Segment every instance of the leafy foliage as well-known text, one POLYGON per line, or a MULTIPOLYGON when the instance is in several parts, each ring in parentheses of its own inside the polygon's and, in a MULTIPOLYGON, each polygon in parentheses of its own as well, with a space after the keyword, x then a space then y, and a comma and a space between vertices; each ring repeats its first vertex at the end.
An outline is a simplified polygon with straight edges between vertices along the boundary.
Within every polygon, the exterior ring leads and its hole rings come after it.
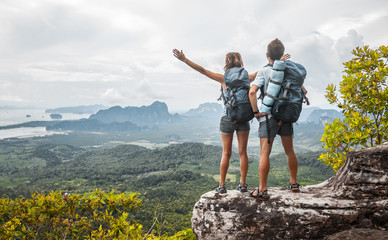
POLYGON ((20 198, 13 200, 7 198, 0 199, 1 211, 1 227, 0 234, 6 238, 22 239, 26 238, 53 239, 73 239, 85 237, 108 239, 114 237, 135 237, 140 235, 141 231, 141 226, 135 223, 131 224, 126 221, 128 217, 128 211, 138 209, 141 203, 136 194, 130 194, 126 196, 123 194, 106 193, 96 190, 93 194, 80 196, 81 195, 62 195, 62 191, 52 192, 46 195, 42 194, 32 194, 32 198, 28 199, 20 198))
POLYGON ((12 200, 8 198, 4 198, 0 199, 0 233, 1 239, 76 239, 84 238, 98 239, 195 239, 191 230, 184 230, 171 237, 164 235, 157 237, 153 234, 142 235, 142 226, 134 221, 128 221, 129 213, 136 210, 141 206, 141 202, 136 194, 105 192, 96 189, 92 194, 77 195, 73 195, 64 194, 60 191, 52 192, 46 195, 42 194, 32 194, 32 198, 19 198, 12 200))
POLYGON ((332 84, 327 87, 325 96, 331 104, 336 104, 342 111, 345 118, 342 120, 337 119, 330 124, 326 124, 321 141, 327 153, 322 153, 319 159, 335 169, 341 167, 344 163, 348 152, 361 148, 365 148, 381 144, 384 141, 388 141, 388 113, 387 109, 388 97, 387 81, 388 71, 388 46, 380 46, 376 51, 366 46, 362 48, 358 47, 351 52, 356 56, 348 62, 344 63, 345 69, 345 73, 339 87, 340 96, 336 96, 336 87, 332 84))

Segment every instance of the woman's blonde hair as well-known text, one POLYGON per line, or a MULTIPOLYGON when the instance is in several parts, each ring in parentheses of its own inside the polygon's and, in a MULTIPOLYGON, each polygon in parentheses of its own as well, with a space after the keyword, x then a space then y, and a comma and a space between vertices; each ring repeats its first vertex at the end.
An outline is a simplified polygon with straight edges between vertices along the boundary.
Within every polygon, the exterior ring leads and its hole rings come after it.
POLYGON ((243 61, 240 54, 237 52, 230 52, 226 55, 225 62, 224 71, 226 71, 230 68, 237 67, 243 67, 243 61))

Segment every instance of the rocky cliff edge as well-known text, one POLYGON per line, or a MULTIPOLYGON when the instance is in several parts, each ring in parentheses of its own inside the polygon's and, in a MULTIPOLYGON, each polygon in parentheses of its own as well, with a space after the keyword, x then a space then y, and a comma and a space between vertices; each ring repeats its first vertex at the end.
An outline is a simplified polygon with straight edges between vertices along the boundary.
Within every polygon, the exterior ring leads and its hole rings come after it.
POLYGON ((203 194, 194 207, 192 221, 192 229, 198 239, 313 239, 388 239, 388 143, 376 147, 352 152, 348 154, 348 158, 344 166, 331 178, 321 184, 302 187, 300 193, 292 193, 284 188, 269 188, 270 200, 263 202, 250 197, 249 193, 242 193, 236 190, 229 190, 225 195, 213 191, 203 194))

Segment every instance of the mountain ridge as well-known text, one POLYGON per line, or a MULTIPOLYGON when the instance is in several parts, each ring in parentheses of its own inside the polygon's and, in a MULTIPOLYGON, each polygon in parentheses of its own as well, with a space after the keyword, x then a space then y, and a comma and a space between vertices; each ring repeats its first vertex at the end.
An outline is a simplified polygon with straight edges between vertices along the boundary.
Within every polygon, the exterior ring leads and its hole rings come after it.
POLYGON ((112 107, 107 109, 98 111, 96 114, 92 114, 89 118, 90 119, 98 120, 104 123, 108 123, 119 122, 117 123, 126 122, 130 122, 140 126, 150 126, 173 122, 181 120, 179 114, 170 114, 166 103, 156 101, 148 106, 144 106, 138 107, 128 106, 124 108, 117 106, 112 107))
POLYGON ((195 108, 189 109, 187 112, 182 114, 183 116, 194 117, 203 117, 220 118, 222 114, 223 110, 222 105, 218 103, 212 102, 208 102, 200 104, 197 108, 195 108))

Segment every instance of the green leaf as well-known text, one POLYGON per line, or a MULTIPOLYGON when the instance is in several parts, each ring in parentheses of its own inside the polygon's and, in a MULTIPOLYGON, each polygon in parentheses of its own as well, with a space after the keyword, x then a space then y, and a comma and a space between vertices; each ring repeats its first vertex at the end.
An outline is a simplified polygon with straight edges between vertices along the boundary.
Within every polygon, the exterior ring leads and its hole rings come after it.
POLYGON ((330 104, 336 104, 339 108, 343 109, 344 119, 335 121, 325 126, 324 132, 321 141, 326 152, 320 155, 319 160, 323 161, 327 164, 337 169, 342 166, 346 158, 347 152, 358 148, 361 146, 365 148, 381 143, 383 139, 387 140, 388 136, 387 130, 388 115, 386 111, 388 96, 387 82, 388 65, 387 67, 388 46, 382 46, 374 50, 365 45, 363 48, 356 47, 352 52, 355 57, 349 61, 343 64, 345 68, 342 80, 339 84, 339 98, 335 92, 337 87, 332 84, 327 85, 325 97, 330 104), (342 103, 337 99, 343 99, 342 103))

